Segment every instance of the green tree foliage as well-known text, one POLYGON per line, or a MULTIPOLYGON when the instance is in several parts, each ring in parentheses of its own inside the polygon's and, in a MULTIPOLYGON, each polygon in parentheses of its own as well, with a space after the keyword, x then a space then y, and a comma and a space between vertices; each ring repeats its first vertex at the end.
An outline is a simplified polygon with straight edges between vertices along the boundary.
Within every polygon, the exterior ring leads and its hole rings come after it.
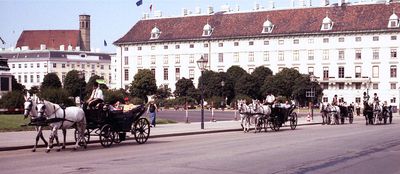
POLYGON ((266 78, 273 75, 273 73, 269 68, 262 66, 260 66, 256 68, 255 69, 251 75, 255 80, 257 88, 256 90, 259 91, 256 98, 262 100, 265 96, 262 91, 261 89, 265 82, 266 78))
POLYGON ((159 100, 163 100, 168 98, 172 96, 171 89, 164 85, 161 85, 157 90, 155 94, 155 99, 159 100))
POLYGON ((25 101, 23 92, 19 91, 12 91, 3 95, 1 99, 0 100, 0 107, 3 108, 23 108, 23 105, 25 101))
POLYGON ((47 89, 49 88, 53 88, 58 89, 62 87, 61 82, 59 78, 56 73, 49 73, 45 75, 41 86, 41 90, 47 89))
POLYGON ((280 95, 285 97, 288 98, 292 98, 293 92, 295 90, 295 86, 296 82, 303 76, 295 69, 291 68, 292 69, 286 68, 284 68, 284 69, 271 78, 269 77, 268 76, 262 88, 262 90, 264 94, 269 91, 276 95, 280 95))
POLYGON ((46 88, 42 90, 41 90, 38 96, 39 96, 40 99, 49 101, 53 103, 59 104, 63 104, 66 106, 74 106, 75 104, 73 100, 69 98, 68 92, 64 89, 60 88, 46 88))
POLYGON ((113 89, 109 90, 103 90, 104 94, 104 99, 105 103, 113 104, 117 102, 118 101, 120 101, 122 103, 124 102, 124 98, 128 96, 127 92, 125 90, 121 89, 117 90, 112 90, 113 89))
POLYGON ((301 105, 307 105, 307 102, 312 100, 312 98, 307 98, 306 93, 306 92, 312 90, 310 89, 314 89, 315 91, 315 95, 313 103, 317 103, 319 101, 316 99, 320 99, 322 96, 323 89, 321 87, 318 83, 319 82, 314 82, 310 81, 310 76, 308 75, 303 74, 301 78, 298 78, 295 84, 293 94, 293 98, 297 100, 301 105))
POLYGON ((177 81, 175 85, 176 87, 175 91, 174 92, 175 97, 182 97, 191 96, 195 90, 195 87, 192 80, 184 78, 182 78, 177 81))
POLYGON ((18 82, 15 78, 13 75, 11 81, 12 79, 12 91, 25 91, 25 86, 19 83, 18 82))
POLYGON ((69 96, 73 96, 74 97, 78 96, 82 93, 84 93, 85 89, 86 83, 84 79, 79 77, 79 71, 75 70, 72 70, 67 73, 64 80, 64 89, 68 91, 69 96))
POLYGON ((231 66, 227 71, 227 73, 226 71, 229 80, 233 82, 234 86, 235 85, 238 79, 243 75, 248 74, 244 69, 239 66, 231 66))
POLYGON ((141 69, 143 70, 139 70, 137 74, 134 76, 134 80, 133 80, 129 89, 131 96, 140 98, 147 102, 147 95, 152 95, 156 93, 157 89, 156 80, 153 73, 148 69, 141 69))
POLYGON ((248 96, 254 99, 258 97, 259 91, 259 89, 257 85, 256 79, 252 76, 248 74, 244 74, 246 75, 242 75, 238 80, 235 86, 235 93, 236 95, 240 94, 248 96))
POLYGON ((32 96, 34 94, 38 94, 39 92, 39 86, 32 86, 31 89, 28 90, 29 94, 32 96))

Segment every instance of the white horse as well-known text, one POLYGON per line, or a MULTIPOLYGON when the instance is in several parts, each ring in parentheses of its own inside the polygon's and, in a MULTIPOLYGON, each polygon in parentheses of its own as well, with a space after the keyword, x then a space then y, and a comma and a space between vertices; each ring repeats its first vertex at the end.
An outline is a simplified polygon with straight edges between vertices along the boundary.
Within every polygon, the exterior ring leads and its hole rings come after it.
POLYGON ((383 108, 381 103, 379 102, 374 102, 373 105, 373 114, 374 122, 375 124, 379 122, 380 123, 381 123, 383 118, 382 114, 383 108))
POLYGON ((253 110, 256 115, 255 120, 255 128, 259 127, 259 130, 261 130, 261 126, 263 126, 259 124, 260 120, 260 119, 264 119, 264 124, 266 124, 266 120, 268 120, 269 116, 270 116, 272 111, 270 106, 268 105, 262 105, 259 100, 253 100, 253 110))
MULTIPOLYGON (((26 119, 29 115, 30 116, 31 122, 38 123, 41 121, 37 120, 38 116, 38 114, 36 106, 36 100, 29 97, 25 96, 24 109, 24 116, 26 119)), ((32 150, 32 152, 35 152, 39 139, 40 139, 44 142, 45 146, 48 146, 48 142, 45 139, 42 132, 43 127, 39 125, 36 125, 35 128, 37 132, 36 140, 34 146, 32 150)), ((58 139, 57 140, 58 142, 58 139)))
POLYGON ((340 110, 339 106, 335 106, 330 104, 328 104, 326 108, 328 112, 329 114, 330 112, 330 118, 331 116, 330 121, 332 125, 332 121, 335 124, 339 124, 340 110))
POLYGON ((244 132, 248 132, 250 130, 251 122, 251 118, 253 117, 253 113, 254 113, 253 109, 246 104, 246 100, 239 100, 237 101, 238 109, 241 119, 241 125, 243 129, 244 132))
MULTIPOLYGON (((38 112, 38 117, 47 117, 49 124, 52 129, 49 140, 49 143, 47 149, 47 153, 51 150, 54 138, 57 137, 57 129, 66 129, 71 127, 75 127, 78 132, 78 137, 74 149, 75 151, 79 146, 81 141, 86 149, 86 142, 84 137, 84 133, 86 129, 86 120, 84 112, 82 108, 73 106, 74 107, 68 107, 64 109, 57 104, 52 103, 48 101, 44 101, 37 104, 38 112)), ((65 136, 64 139, 65 141, 65 136)))

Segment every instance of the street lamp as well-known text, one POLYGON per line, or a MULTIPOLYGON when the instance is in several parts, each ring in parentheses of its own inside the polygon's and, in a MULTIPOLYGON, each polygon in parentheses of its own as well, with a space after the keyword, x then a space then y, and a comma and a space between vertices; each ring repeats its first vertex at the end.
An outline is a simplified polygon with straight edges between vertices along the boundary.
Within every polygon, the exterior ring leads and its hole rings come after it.
POLYGON ((306 91, 306 96, 307 98, 311 98, 311 120, 313 120, 313 108, 314 102, 315 92, 315 88, 313 83, 317 81, 315 76, 314 75, 310 75, 310 79, 312 87, 311 87, 309 91, 306 91))
POLYGON ((369 77, 367 83, 367 95, 369 99, 369 90, 371 83, 371 77, 369 77))
MULTIPOLYGON (((199 80, 200 84, 201 92, 201 129, 204 129, 204 89, 203 82, 199 80)), ((201 57, 198 61, 197 59, 197 64, 201 72, 201 77, 203 77, 203 72, 205 71, 207 63, 208 63, 208 61, 206 58, 205 60, 203 56, 201 56, 201 57)))

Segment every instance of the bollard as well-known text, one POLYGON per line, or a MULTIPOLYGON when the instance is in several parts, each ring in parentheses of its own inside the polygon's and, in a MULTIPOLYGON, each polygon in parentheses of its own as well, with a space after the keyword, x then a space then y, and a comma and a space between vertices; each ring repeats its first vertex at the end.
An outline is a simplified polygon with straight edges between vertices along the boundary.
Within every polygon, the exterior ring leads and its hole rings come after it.
POLYGON ((215 118, 214 117, 214 108, 212 106, 211 111, 211 113, 212 117, 210 121, 211 122, 216 122, 215 118))
POLYGON ((234 116, 234 120, 237 121, 237 112, 236 114, 237 111, 235 109, 234 116))
POLYGON ((185 112, 186 112, 185 118, 186 116, 186 122, 184 123, 189 123, 188 113, 188 109, 187 108, 185 112))

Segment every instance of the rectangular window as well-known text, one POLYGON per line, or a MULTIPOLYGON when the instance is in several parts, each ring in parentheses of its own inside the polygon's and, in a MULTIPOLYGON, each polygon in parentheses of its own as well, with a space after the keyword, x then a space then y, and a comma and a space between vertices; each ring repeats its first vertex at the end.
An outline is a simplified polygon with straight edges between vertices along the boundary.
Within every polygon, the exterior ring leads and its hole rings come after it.
POLYGON ((223 59, 224 57, 223 53, 219 53, 218 56, 219 63, 223 63, 223 59))
POLYGON ((124 47, 124 51, 128 51, 130 49, 128 47, 124 47))
POLYGON ((391 58, 393 59, 397 59, 397 49, 396 48, 392 48, 391 51, 391 58))
POLYGON ((373 58, 374 60, 378 60, 379 58, 379 49, 373 49, 373 58))
POLYGON ((104 65, 100 65, 100 69, 104 69, 104 65))
POLYGON ((189 79, 194 80, 194 75, 195 73, 194 69, 189 69, 189 79))
POLYGON ((355 69, 355 78, 361 78, 361 66, 356 66, 355 69))
POLYGON ((249 41, 249 45, 251 46, 255 44, 254 43, 253 41, 249 41))
POLYGON ((234 46, 239 46, 239 42, 234 42, 234 46))
POLYGON ((372 77, 375 78, 379 78, 379 66, 373 66, 372 69, 373 69, 372 73, 372 77))
POLYGON ((355 40, 357 42, 361 42, 361 37, 356 37, 355 40))
POLYGON ((373 41, 379 41, 379 36, 373 36, 373 41))
POLYGON ((396 83, 390 83, 391 90, 392 89, 396 89, 396 83))
POLYGON ((378 83, 374 83, 372 86, 373 89, 379 89, 379 84, 378 83))
POLYGON ((53 68, 56 68, 57 67, 57 63, 53 63, 53 68))
POLYGON ((27 75, 24 75, 24 83, 27 83, 27 75))
POLYGON ((124 80, 127 81, 129 80, 129 69, 124 69, 124 80))
POLYGON ((62 68, 65 68, 66 66, 67 65, 63 63, 62 66, 62 68))
POLYGON ((323 50, 323 60, 329 60, 329 50, 323 50))
POLYGON ((164 80, 168 80, 168 68, 164 68, 163 73, 164 71, 164 76, 163 74, 164 80))
POLYGON ((30 83, 33 83, 34 81, 34 75, 30 75, 30 83))
POLYGON ((180 49, 180 45, 175 45, 175 49, 180 49))
POLYGON ((293 42, 293 44, 299 44, 299 39, 294 39, 293 42))
POLYGON ((344 67, 339 67, 338 70, 338 78, 344 78, 344 67))
POLYGON ((328 102, 328 97, 323 97, 323 102, 328 102))
POLYGON ((235 63, 239 62, 239 52, 234 52, 233 56, 234 62, 237 62, 235 63))
POLYGON ((223 43, 218 43, 218 45, 219 47, 223 47, 223 43))
POLYGON ((269 61, 269 51, 264 51, 263 57, 264 61, 269 61))
POLYGON ((310 75, 314 75, 314 67, 308 67, 308 74, 310 75))
POLYGON ((390 77, 392 78, 396 78, 397 76, 397 66, 395 65, 391 65, 390 68, 390 77))
POLYGON ((92 64, 91 67, 91 69, 95 69, 95 64, 92 64))
POLYGON ((124 65, 128 65, 129 63, 129 57, 128 56, 124 56, 124 65))
POLYGON ((155 50, 155 46, 151 46, 151 50, 155 50))
POLYGON ((142 47, 138 46, 140 47, 137 47, 138 52, 139 51, 142 50, 142 47))
POLYGON ((314 50, 308 50, 308 60, 314 60, 314 50))
POLYGON ((176 80, 179 80, 180 78, 180 68, 175 68, 175 71, 176 75, 175 73, 176 80))
POLYGON ((164 49, 168 49, 168 45, 164 45, 164 49))
POLYGON ((344 83, 338 83, 338 88, 341 90, 345 89, 344 88, 344 83))
POLYGON ((138 56, 137 59, 137 63, 138 65, 142 65, 142 56, 138 56))
POLYGON ((249 52, 248 57, 248 61, 250 62, 254 62, 254 52, 249 52))
POLYGON ((85 64, 82 64, 82 69, 85 69, 85 64))
POLYGON ((164 55, 163 58, 163 64, 168 64, 168 55, 164 55))
POLYGON ((33 68, 34 67, 32 62, 30 65, 30 68, 33 68))
POLYGON ((194 59, 194 54, 190 54, 189 57, 189 63, 192 64, 195 62, 194 59))
POLYGON ((18 64, 18 68, 21 68, 21 64, 18 64))
POLYGON ((180 64, 180 55, 175 55, 175 64, 180 64))
POLYGON ((15 68, 15 64, 12 64, 12 68, 15 68))
POLYGON ((156 56, 155 55, 151 55, 151 60, 150 60, 152 65, 155 65, 156 63, 156 56))
POLYGON ((308 43, 311 44, 315 43, 314 42, 314 39, 310 38, 309 40, 308 38, 308 43))
POLYGON ((361 50, 356 50, 355 53, 355 59, 357 60, 361 60, 362 56, 361 54, 361 50))
POLYGON ((264 43, 264 45, 269 45, 269 40, 265 40, 264 43))
POLYGON ((323 43, 329 43, 329 38, 323 38, 323 43))
POLYGON ((189 47, 190 48, 194 48, 194 44, 190 44, 189 47))
POLYGON ((294 50, 293 53, 293 61, 299 61, 299 50, 294 50))
POLYGON ((75 64, 71 64, 71 68, 75 68, 75 64))
POLYGON ((391 40, 397 40, 397 36, 391 36, 391 40))
POLYGON ((279 51, 278 54, 278 61, 284 61, 284 51, 279 51))
POLYGON ((343 37, 339 37, 341 38, 338 38, 338 42, 344 42, 345 39, 343 37))
POLYGON ((40 83, 40 75, 36 75, 37 77, 37 83, 40 83))
POLYGON ((204 43, 204 47, 207 48, 208 47, 208 43, 204 43))
POLYGON ((359 89, 357 90, 361 89, 362 83, 355 83, 355 89, 359 89))
POLYGON ((323 79, 325 80, 329 79, 329 67, 323 67, 323 79))
POLYGON ((284 40, 279 40, 278 43, 279 45, 283 45, 284 44, 284 40))
POLYGON ((40 68, 40 63, 37 63, 37 68, 40 68))

